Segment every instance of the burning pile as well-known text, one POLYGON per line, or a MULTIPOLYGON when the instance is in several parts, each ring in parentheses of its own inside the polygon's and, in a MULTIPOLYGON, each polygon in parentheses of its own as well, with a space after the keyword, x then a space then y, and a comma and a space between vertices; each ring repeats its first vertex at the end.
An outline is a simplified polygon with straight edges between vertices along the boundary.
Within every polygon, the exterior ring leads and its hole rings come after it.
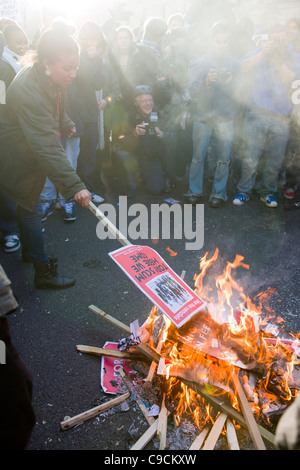
MULTIPOLYGON (((141 330, 141 341, 147 341, 155 350, 159 343, 160 357, 157 373, 167 378, 169 403, 179 403, 174 411, 179 421, 181 415, 189 409, 194 397, 189 397, 188 388, 183 386, 177 396, 178 382, 175 378, 183 379, 191 383, 206 387, 213 394, 228 396, 233 407, 239 409, 239 405, 231 374, 238 371, 253 413, 257 418, 271 427, 298 393, 300 386, 300 372, 299 368, 300 342, 298 336, 285 333, 282 324, 282 318, 276 319, 275 314, 269 307, 269 301, 274 291, 269 289, 252 300, 244 294, 243 289, 233 278, 233 270, 239 267, 248 268, 241 256, 236 256, 234 263, 227 263, 222 275, 216 277, 216 291, 214 295, 211 283, 204 285, 204 279, 208 271, 218 259, 219 253, 217 249, 212 259, 207 259, 207 253, 200 263, 200 274, 194 278, 196 291, 201 298, 207 301, 208 309, 197 314, 186 324, 178 329, 164 316, 154 309, 141 330)), ((197 423, 197 409, 193 403, 193 413, 197 423)))
MULTIPOLYGON (((169 414, 172 413, 177 427, 186 415, 192 415, 194 424, 202 431, 189 449, 200 449, 208 432, 207 423, 211 421, 213 426, 203 448, 213 449, 226 421, 226 433, 232 434, 233 423, 248 429, 256 449, 266 449, 262 436, 268 444, 274 445, 274 436, 268 429, 272 430, 279 417, 297 396, 300 385, 300 336, 284 332, 283 322, 270 307, 270 299, 275 292, 271 289, 256 296, 253 301, 245 295, 242 286, 234 279, 237 268, 250 269, 238 254, 233 263, 227 262, 221 275, 215 275, 213 284, 208 274, 214 271, 221 272, 218 248, 209 260, 206 254, 200 261, 200 274, 195 276, 195 292, 206 301, 208 307, 199 312, 178 329, 157 307, 153 307, 151 313, 141 328, 135 322, 129 327, 94 306, 88 308, 131 335, 119 341, 116 351, 86 346, 77 346, 77 351, 106 356, 117 357, 119 365, 124 358, 140 361, 141 355, 153 361, 143 382, 150 394, 154 379, 160 383, 161 405, 158 420, 149 419, 140 399, 138 403, 146 419, 151 426, 131 449, 136 450, 141 449, 157 434, 160 439, 160 450, 166 447, 166 425, 169 414)), ((62 429, 67 429, 114 406, 129 397, 127 393, 103 405, 61 423, 62 429)), ((132 386, 122 370, 120 382, 124 381, 130 393, 132 386)), ((136 389, 132 395, 138 396, 136 389)))

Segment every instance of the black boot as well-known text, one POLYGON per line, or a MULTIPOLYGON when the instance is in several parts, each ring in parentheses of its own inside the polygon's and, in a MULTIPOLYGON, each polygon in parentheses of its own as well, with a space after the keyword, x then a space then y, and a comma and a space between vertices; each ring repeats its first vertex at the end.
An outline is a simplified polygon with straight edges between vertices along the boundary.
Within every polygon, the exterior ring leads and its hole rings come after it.
POLYGON ((75 279, 68 278, 61 275, 57 273, 57 266, 58 266, 56 258, 49 258, 49 263, 45 264, 34 264, 35 274, 34 281, 36 289, 60 289, 72 287, 76 283, 75 279))

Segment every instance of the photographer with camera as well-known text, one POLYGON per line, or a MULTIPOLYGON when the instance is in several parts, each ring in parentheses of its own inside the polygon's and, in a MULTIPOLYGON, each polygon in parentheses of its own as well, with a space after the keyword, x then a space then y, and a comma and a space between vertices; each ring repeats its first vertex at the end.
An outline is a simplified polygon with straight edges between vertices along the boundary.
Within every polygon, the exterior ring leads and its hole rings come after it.
POLYGON ((153 194, 159 194, 166 189, 166 179, 164 170, 166 154, 163 133, 159 126, 158 114, 155 112, 152 91, 148 85, 141 85, 136 87, 135 94, 134 108, 135 112, 131 116, 128 112, 128 121, 123 123, 122 134, 114 141, 114 149, 126 172, 127 176, 129 192, 133 192, 136 188, 136 183, 141 173, 146 189, 153 194))
POLYGON ((193 204, 200 202, 203 191, 205 160, 208 153, 208 148, 212 138, 216 153, 216 162, 208 161, 209 165, 214 167, 214 180, 209 201, 210 207, 219 208, 227 199, 227 186, 231 147, 233 136, 233 121, 235 110, 235 101, 234 96, 236 85, 236 79, 238 71, 238 61, 232 58, 229 50, 230 40, 230 32, 229 25, 224 21, 220 21, 211 27, 211 48, 206 54, 192 65, 191 76, 189 90, 193 112, 193 155, 190 167, 189 182, 189 190, 186 196, 188 201, 193 204))
POLYGON ((276 195, 278 188, 278 180, 284 158, 290 131, 290 122, 293 105, 291 97, 293 83, 300 71, 300 55, 288 48, 288 38, 286 30, 283 25, 274 25, 269 32, 268 40, 245 57, 242 61, 242 71, 244 78, 248 80, 249 90, 247 97, 247 106, 243 134, 246 146, 245 154, 241 162, 241 175, 237 187, 238 193, 233 199, 233 204, 241 206, 246 203, 249 199, 256 180, 258 167, 261 156, 264 155, 264 162, 261 185, 261 201, 265 203, 267 207, 276 208, 278 204, 276 195))

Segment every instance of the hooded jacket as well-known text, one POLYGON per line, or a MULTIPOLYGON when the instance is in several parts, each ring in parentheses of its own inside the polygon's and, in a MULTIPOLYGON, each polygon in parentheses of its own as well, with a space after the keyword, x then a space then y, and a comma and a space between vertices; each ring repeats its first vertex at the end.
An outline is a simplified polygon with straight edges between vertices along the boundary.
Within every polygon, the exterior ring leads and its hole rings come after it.
POLYGON ((32 210, 38 201, 47 177, 51 180, 61 194, 68 200, 85 187, 68 160, 60 141, 60 134, 69 132, 74 124, 67 116, 65 112, 66 90, 57 88, 46 76, 43 67, 37 63, 32 66, 24 68, 13 81, 7 91, 6 105, 1 106, 0 115, 0 188, 19 205, 28 210, 32 210))

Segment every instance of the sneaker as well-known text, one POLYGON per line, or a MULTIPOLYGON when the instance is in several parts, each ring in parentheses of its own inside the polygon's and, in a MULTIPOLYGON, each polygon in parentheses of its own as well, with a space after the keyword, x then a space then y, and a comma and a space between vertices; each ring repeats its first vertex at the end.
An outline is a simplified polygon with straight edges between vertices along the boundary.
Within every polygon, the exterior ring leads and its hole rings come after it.
POLYGON ((232 200, 234 205, 240 206, 244 205, 248 200, 249 202, 249 197, 243 193, 240 193, 235 196, 234 196, 232 200))
POLYGON ((76 211, 75 202, 73 201, 68 201, 67 203, 66 201, 63 207, 64 209, 64 221, 67 222, 74 222, 76 219, 76 211))
POLYGON ((21 243, 18 235, 14 234, 10 235, 6 235, 4 238, 4 249, 5 253, 11 253, 15 252, 20 249, 21 245, 21 243))
POLYGON ((275 196, 273 195, 269 195, 265 196, 261 196, 260 200, 265 203, 268 207, 275 208, 278 206, 278 202, 275 196))
POLYGON ((295 192, 293 188, 285 188, 283 192, 284 197, 289 200, 294 199, 295 195, 295 192))
POLYGON ((50 202, 46 202, 42 203, 42 222, 46 221, 49 216, 53 214, 53 203, 52 201, 50 202))
POLYGON ((104 202, 106 200, 100 196, 95 194, 96 193, 91 193, 92 198, 92 202, 94 203, 98 203, 99 204, 104 202))

